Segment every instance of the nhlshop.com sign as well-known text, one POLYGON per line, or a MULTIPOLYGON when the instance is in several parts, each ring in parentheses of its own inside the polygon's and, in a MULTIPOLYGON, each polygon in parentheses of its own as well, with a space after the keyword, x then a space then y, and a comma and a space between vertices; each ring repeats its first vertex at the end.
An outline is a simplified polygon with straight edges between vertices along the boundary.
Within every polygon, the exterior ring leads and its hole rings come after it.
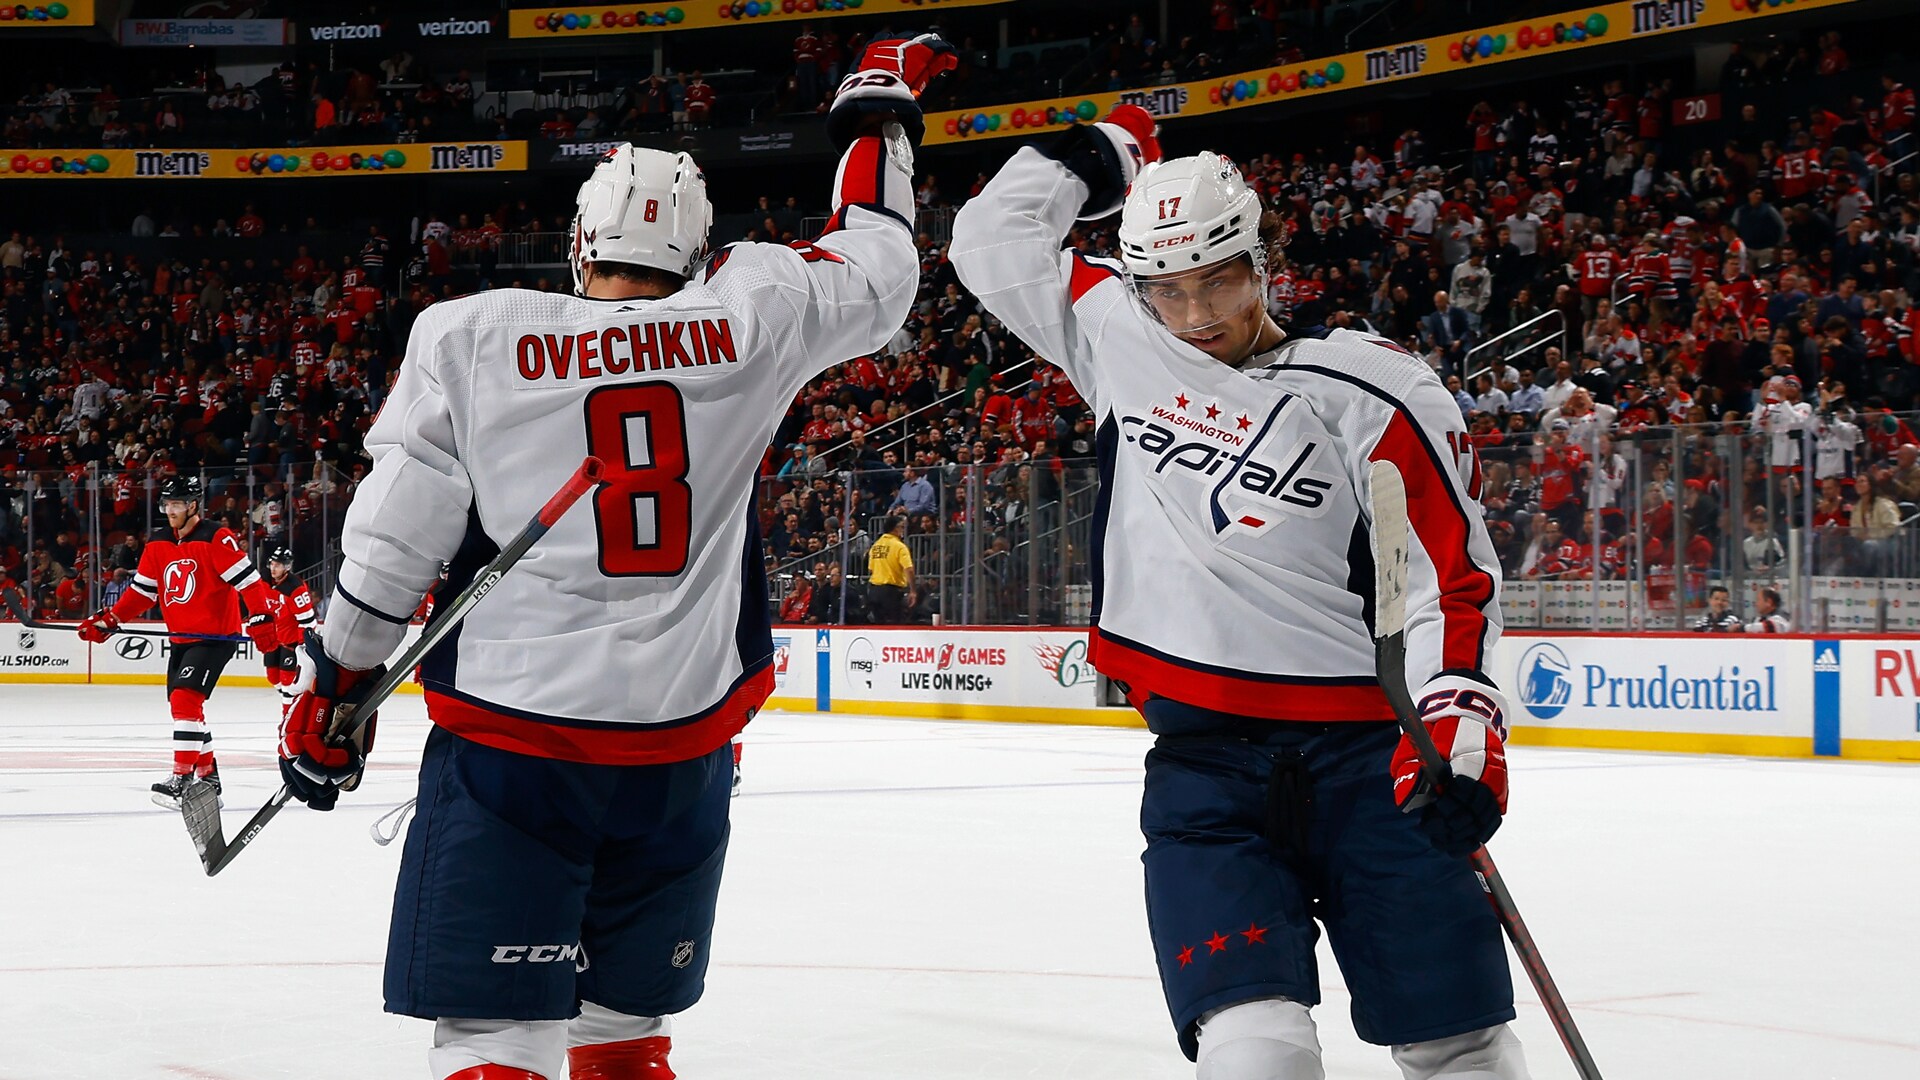
POLYGON ((44 673, 53 674, 85 671, 85 649, 72 647, 78 642, 70 633, 29 629, 16 624, 0 626, 0 675, 13 673, 26 674, 44 673))

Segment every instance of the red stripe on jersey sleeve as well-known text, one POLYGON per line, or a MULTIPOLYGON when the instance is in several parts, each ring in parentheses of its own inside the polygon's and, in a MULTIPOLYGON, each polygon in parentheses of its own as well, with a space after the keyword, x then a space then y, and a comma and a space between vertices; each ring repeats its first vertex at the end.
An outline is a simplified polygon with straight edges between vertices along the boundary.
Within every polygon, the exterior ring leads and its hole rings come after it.
POLYGON ((775 673, 770 665, 747 679, 718 706, 691 722, 668 728, 638 724, 617 730, 573 727, 505 714, 427 688, 424 695, 431 721, 464 738, 495 748, 537 757, 595 764, 628 765, 666 764, 696 759, 728 744, 744 727, 774 689, 775 673))
POLYGON ((1241 678, 1199 670, 1116 641, 1096 630, 1091 641, 1090 658, 1095 667, 1110 678, 1127 685, 1129 701, 1138 708, 1150 695, 1237 716, 1306 722, 1391 721, 1396 716, 1379 685, 1329 685, 1321 681, 1241 678))
POLYGON ((1071 303, 1077 303, 1087 291, 1103 281, 1120 276, 1113 269, 1092 264, 1075 252, 1069 283, 1071 303))
POLYGON ((841 204, 866 203, 882 203, 884 156, 883 140, 876 136, 867 136, 856 140, 845 156, 838 195, 841 204))
POLYGON ((1470 524, 1447 477, 1441 473, 1442 466, 1404 412, 1397 410, 1368 460, 1390 462, 1398 468, 1404 481, 1409 522, 1436 571, 1444 629, 1441 667, 1479 670, 1483 665, 1482 647, 1488 623, 1484 608, 1493 599, 1495 588, 1493 577, 1471 559, 1469 551, 1470 524))

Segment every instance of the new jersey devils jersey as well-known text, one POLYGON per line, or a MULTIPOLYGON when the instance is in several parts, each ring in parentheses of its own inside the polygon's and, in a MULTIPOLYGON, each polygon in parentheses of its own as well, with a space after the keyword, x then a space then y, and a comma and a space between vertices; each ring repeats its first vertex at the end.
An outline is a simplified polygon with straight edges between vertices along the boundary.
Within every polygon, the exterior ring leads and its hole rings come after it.
POLYGON ((145 545, 129 588, 114 608, 114 614, 122 620, 138 617, 158 602, 167 630, 183 639, 237 635, 241 630, 241 597, 245 598, 248 612, 268 612, 270 603, 266 586, 236 536, 226 528, 203 518, 182 537, 161 529, 145 545))
POLYGON ((1376 554, 1372 482, 1382 462, 1401 474, 1409 526, 1405 675, 1410 695, 1444 669, 1480 670, 1500 632, 1499 564, 1473 500, 1479 477, 1458 408, 1427 364, 1384 339, 1347 330, 1291 339, 1236 370, 1173 337, 1133 296, 1116 265, 1060 249, 1088 190, 1065 166, 1024 147, 956 217, 950 256, 963 283, 1037 352, 1062 367, 1094 409, 1102 486, 1093 521, 1094 663, 1140 702, 1149 693, 1237 715, 1293 720, 1391 720, 1394 715, 1376 676, 1372 628, 1376 554))
POLYGON ((375 464, 344 519, 342 566, 322 637, 330 656, 361 669, 388 658, 422 597, 448 563, 444 597, 463 589, 591 453, 608 467, 604 481, 551 529, 419 667, 432 720, 469 739, 520 753, 595 763, 639 764, 690 759, 724 745, 771 692, 773 655, 760 541, 751 505, 755 475, 778 418, 810 377, 882 346, 903 323, 918 283, 918 261, 908 224, 913 209, 910 154, 866 136, 842 160, 828 231, 811 244, 736 244, 712 255, 682 290, 666 298, 607 300, 508 288, 433 305, 415 323, 397 384, 365 441, 375 464))
POLYGON ((268 597, 271 611, 275 618, 277 636, 283 647, 303 643, 307 631, 312 629, 317 621, 312 593, 298 576, 290 573, 280 582, 268 582, 268 597))

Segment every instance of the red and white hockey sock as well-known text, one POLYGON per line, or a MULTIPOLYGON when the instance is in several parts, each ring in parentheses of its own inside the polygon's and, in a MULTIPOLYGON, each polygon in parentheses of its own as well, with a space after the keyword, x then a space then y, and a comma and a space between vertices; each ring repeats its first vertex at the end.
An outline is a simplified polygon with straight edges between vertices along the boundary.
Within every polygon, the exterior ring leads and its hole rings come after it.
POLYGON ((573 1047, 568 1051, 570 1077, 574 1080, 676 1080, 668 1061, 670 1038, 657 1036, 615 1043, 607 1043, 573 1047))
POLYGON ((177 775, 193 774, 197 770, 203 775, 212 768, 211 735, 203 712, 204 696, 187 689, 175 689, 168 695, 174 723, 174 763, 173 772, 177 775))
POLYGON ((625 1014, 588 1001, 582 1001, 580 1015, 568 1025, 568 1072, 572 1080, 674 1080, 675 1075, 668 1064, 671 1030, 671 1017, 648 1017, 625 1014))
POLYGON ((732 756, 732 761, 735 767, 741 766, 744 745, 743 742, 736 741, 731 744, 732 756))

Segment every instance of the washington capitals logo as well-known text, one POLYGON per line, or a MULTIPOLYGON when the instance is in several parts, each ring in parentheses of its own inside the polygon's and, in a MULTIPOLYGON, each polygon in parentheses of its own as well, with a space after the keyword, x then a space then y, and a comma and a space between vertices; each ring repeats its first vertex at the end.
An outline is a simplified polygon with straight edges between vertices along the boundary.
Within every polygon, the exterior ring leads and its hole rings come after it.
POLYGON ((1306 429, 1294 446, 1275 454, 1271 447, 1282 415, 1297 398, 1284 395, 1258 422, 1246 412, 1236 412, 1183 390, 1173 397, 1173 407, 1153 405, 1150 417, 1121 416, 1123 437, 1155 458, 1152 470, 1156 475, 1186 474, 1208 482, 1208 520, 1218 536, 1234 531, 1261 533, 1288 515, 1318 517, 1328 509, 1326 493, 1338 483, 1338 476, 1315 473, 1310 467, 1329 440, 1312 437, 1315 432, 1325 433, 1313 422, 1291 425, 1286 430, 1306 429))

